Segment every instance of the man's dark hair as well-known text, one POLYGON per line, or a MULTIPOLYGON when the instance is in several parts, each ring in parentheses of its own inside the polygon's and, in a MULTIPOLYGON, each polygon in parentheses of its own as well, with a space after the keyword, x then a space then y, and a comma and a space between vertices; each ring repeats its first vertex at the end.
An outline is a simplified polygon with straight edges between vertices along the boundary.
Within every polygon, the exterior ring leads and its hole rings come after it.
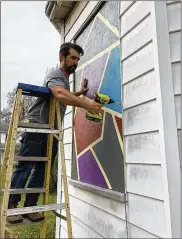
POLYGON ((59 56, 60 55, 64 55, 62 56, 67 57, 70 53, 69 49, 70 50, 72 48, 78 52, 81 56, 84 55, 84 50, 78 45, 73 43, 67 42, 69 43, 65 43, 60 46, 59 56))

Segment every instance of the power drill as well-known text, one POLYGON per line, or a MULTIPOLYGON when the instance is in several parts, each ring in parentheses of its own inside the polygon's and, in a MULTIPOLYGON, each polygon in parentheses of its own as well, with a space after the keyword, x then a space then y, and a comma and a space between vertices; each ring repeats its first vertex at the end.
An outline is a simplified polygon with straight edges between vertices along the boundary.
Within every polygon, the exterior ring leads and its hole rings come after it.
MULTIPOLYGON (((120 102, 116 102, 113 100, 107 95, 101 94, 102 93, 98 93, 94 94, 94 101, 103 105, 108 104, 114 103, 116 104, 120 104, 118 105, 122 104, 120 102)), ((100 113, 92 114, 87 111, 86 114, 86 116, 85 116, 87 120, 93 121, 96 122, 100 122, 102 119, 102 114, 100 113)))

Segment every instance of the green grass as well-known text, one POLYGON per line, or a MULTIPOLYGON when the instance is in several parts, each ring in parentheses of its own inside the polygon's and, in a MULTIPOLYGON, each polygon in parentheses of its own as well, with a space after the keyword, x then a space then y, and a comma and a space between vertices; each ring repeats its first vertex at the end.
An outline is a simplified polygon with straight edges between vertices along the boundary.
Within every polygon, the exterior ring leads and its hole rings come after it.
MULTIPOLYGON (((18 234, 18 238, 40 238, 40 223, 37 223, 37 224, 18 226, 12 226, 8 228, 8 229, 13 237, 13 235, 17 236, 18 234)), ((47 212, 46 234, 46 239, 50 239, 55 238, 56 219, 56 216, 52 213, 54 212, 47 212)), ((49 195, 49 204, 55 204, 56 202, 56 194, 55 192, 51 192, 49 195)), ((25 199, 25 195, 22 195, 22 199, 18 206, 19 207, 23 207, 24 199, 25 199)), ((4 188, 5 176, 6 175, 3 175, 1 183, 2 188, 4 188)), ((41 195, 39 198, 38 205, 42 205, 42 200, 43 196, 41 195)), ((1 199, 2 201, 2 198, 1 199)))
MULTIPOLYGON (((40 238, 40 223, 38 223, 36 224, 29 225, 10 227, 10 229, 12 234, 19 234, 19 238, 40 238)), ((47 212, 47 216, 46 231, 46 239, 50 239, 55 238, 56 219, 56 216, 51 212, 47 212)), ((53 204, 56 203, 56 193, 50 193, 49 198, 49 204, 53 204)), ((40 196, 38 205, 39 204, 40 206, 42 201, 42 196, 40 196)), ((20 207, 23 206, 23 202, 25 202, 22 200, 19 205, 20 207)), ((24 198, 23 196, 22 198, 24 198)))

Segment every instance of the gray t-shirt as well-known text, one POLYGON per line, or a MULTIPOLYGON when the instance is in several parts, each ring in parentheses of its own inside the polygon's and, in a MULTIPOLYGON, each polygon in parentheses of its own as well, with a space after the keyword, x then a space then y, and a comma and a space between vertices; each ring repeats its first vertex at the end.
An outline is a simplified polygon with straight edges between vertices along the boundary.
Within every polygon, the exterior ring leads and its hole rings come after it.
MULTIPOLYGON (((47 99, 40 97, 38 97, 34 103, 30 108, 28 111, 26 118, 32 121, 39 123, 48 124, 49 122, 49 110, 50 100, 49 98, 47 99)), ((43 85, 44 87, 48 87, 50 89, 54 86, 63 86, 68 90, 70 91, 69 80, 70 79, 67 79, 63 73, 60 68, 56 68, 49 71, 44 80, 43 85)), ((60 103, 61 118, 63 119, 66 109, 66 105, 64 105, 60 103)))

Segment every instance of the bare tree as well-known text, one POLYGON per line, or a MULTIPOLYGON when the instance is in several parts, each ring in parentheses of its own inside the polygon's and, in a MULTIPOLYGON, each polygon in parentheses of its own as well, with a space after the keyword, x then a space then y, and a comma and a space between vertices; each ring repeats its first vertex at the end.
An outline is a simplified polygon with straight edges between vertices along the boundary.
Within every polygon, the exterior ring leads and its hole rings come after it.
MULTIPOLYGON (((6 96, 7 100, 7 106, 2 109, 1 112, 1 123, 8 124, 9 124, 11 117, 13 106, 16 94, 16 88, 14 88, 12 92, 8 92, 6 96)), ((29 108, 34 102, 36 98, 37 97, 31 97, 24 95, 22 97, 20 112, 20 120, 24 119, 27 112, 29 108)))

